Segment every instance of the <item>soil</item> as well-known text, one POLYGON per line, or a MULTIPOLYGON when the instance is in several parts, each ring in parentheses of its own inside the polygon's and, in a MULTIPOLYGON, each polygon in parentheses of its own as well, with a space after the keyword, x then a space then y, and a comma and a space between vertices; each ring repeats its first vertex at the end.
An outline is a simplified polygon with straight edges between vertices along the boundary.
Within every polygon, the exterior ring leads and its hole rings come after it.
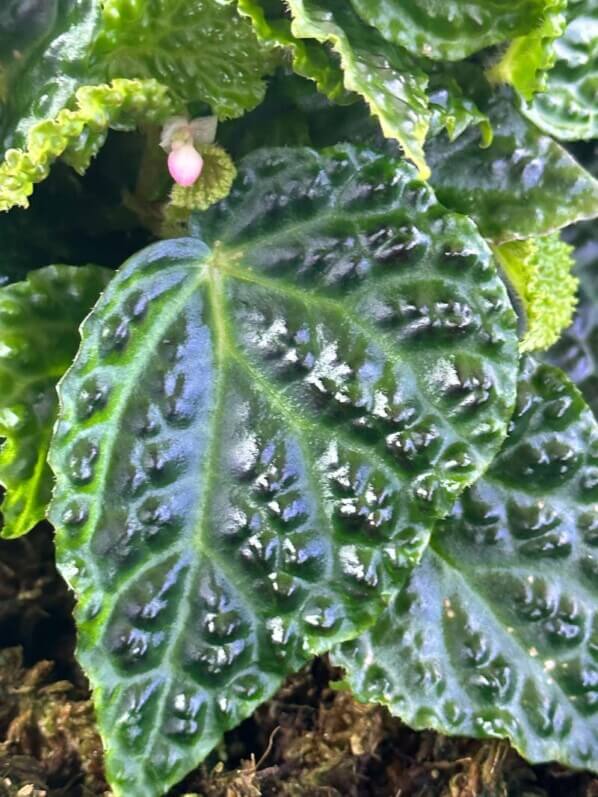
MULTIPOLYGON (((503 741, 482 742, 442 736, 432 732, 413 732, 381 707, 358 704, 348 693, 330 688, 339 675, 324 659, 316 659, 310 666, 288 680, 275 697, 227 737, 209 759, 169 793, 169 797, 197 795, 204 797, 510 797, 598 797, 598 778, 552 765, 530 767, 503 741)), ((101 744, 95 726, 87 684, 74 658, 75 632, 71 615, 72 599, 53 562, 51 530, 44 524, 22 540, 0 543, 0 797, 109 797, 110 792, 104 779, 101 744)))

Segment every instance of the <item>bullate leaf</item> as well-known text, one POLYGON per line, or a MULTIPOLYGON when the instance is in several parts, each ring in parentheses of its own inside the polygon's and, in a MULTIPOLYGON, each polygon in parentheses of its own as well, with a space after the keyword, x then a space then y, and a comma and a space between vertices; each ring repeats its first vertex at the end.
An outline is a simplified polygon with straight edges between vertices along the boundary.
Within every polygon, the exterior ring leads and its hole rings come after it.
POLYGON ((432 728, 446 734, 508 738, 530 763, 556 760, 571 767, 598 769, 597 641, 598 561, 598 425, 582 396, 560 370, 526 360, 519 383, 517 407, 508 439, 486 475, 462 496, 450 519, 439 524, 427 553, 405 589, 369 633, 356 642, 345 644, 333 659, 346 670, 346 678, 360 700, 381 702, 415 729, 432 728))
POLYGON ((174 96, 184 103, 205 102, 221 119, 237 117, 262 102, 265 91, 264 76, 273 70, 277 59, 272 47, 265 47, 257 38, 249 21, 238 14, 236 3, 228 0, 156 0, 104 0, 102 31, 94 47, 94 59, 105 68, 108 78, 153 78, 166 85, 174 96))
POLYGON ((523 113, 544 132, 563 140, 593 139, 598 136, 598 6, 594 0, 570 0, 568 16, 569 20, 563 36, 554 43, 556 63, 547 75, 545 89, 528 102, 522 104, 523 113))
POLYGON ((349 0, 366 24, 373 26, 389 41, 405 48, 414 54, 440 60, 460 60, 481 49, 529 32, 539 25, 551 0, 470 0, 465 3, 459 0, 358 0, 349 0))
POLYGON ((323 43, 329 43, 339 55, 346 89, 360 95, 367 103, 372 114, 378 118, 384 135, 399 142, 406 156, 415 163, 424 179, 429 176, 429 169, 426 163, 423 148, 431 117, 426 90, 429 78, 417 61, 406 51, 387 42, 374 30, 363 24, 348 4, 337 4, 332 12, 325 3, 318 0, 289 0, 289 6, 293 15, 292 32, 297 38, 314 39, 323 43))
POLYGON ((52 487, 52 475, 46 459, 57 410, 56 384, 71 363, 79 344, 78 326, 94 304, 111 275, 110 271, 94 266, 76 267, 59 265, 47 267, 30 273, 26 281, 16 283, 0 288, 0 436, 5 438, 0 449, 0 482, 6 490, 0 508, 3 516, 2 537, 11 538, 21 536, 44 518, 52 487))
POLYGON ((432 140, 426 150, 426 157, 432 171, 431 182, 440 200, 449 207, 471 216, 477 223, 484 236, 498 243, 548 234, 574 222, 598 216, 598 183, 561 145, 542 133, 518 112, 505 92, 498 91, 486 105, 478 103, 479 107, 488 115, 494 134, 491 146, 480 148, 480 131, 471 126, 456 141, 450 142, 443 135, 432 140))
POLYGON ((525 318, 526 328, 520 346, 521 351, 546 350, 558 340, 561 334, 570 324, 577 304, 578 279, 571 273, 574 262, 572 255, 573 247, 560 239, 559 232, 544 237, 508 242, 496 247, 494 251, 504 272, 521 303, 525 318))
POLYGON ((78 594, 79 657, 91 680, 111 783, 117 795, 144 797, 160 794, 206 756, 227 729, 234 727, 312 655, 359 633, 371 623, 426 548, 433 519, 448 513, 456 496, 484 470, 502 442, 515 396, 517 345, 514 315, 488 248, 469 219, 445 211, 409 164, 364 151, 341 147, 320 154, 310 149, 259 150, 241 162, 237 180, 228 198, 198 219, 204 237, 160 242, 127 261, 83 326, 81 351, 60 387, 61 409, 50 457, 57 480, 51 516, 56 527, 59 568, 78 594))

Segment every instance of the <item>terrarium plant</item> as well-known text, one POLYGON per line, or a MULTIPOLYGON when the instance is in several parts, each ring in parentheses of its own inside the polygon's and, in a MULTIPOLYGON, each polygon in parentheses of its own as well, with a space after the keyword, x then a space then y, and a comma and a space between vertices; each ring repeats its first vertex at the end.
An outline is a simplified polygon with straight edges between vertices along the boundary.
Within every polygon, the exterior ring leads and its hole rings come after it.
POLYGON ((506 738, 527 759, 598 771, 598 424, 595 248, 582 221, 598 216, 598 193, 591 142, 598 129, 598 8, 593 0, 287 0, 5 0, 0 7, 0 469, 4 539, 20 537, 45 518, 53 525, 58 568, 76 597, 77 657, 90 682, 110 787, 122 797, 163 796, 312 657, 325 653, 344 674, 336 685, 366 703, 380 703, 413 728, 478 738, 506 738))

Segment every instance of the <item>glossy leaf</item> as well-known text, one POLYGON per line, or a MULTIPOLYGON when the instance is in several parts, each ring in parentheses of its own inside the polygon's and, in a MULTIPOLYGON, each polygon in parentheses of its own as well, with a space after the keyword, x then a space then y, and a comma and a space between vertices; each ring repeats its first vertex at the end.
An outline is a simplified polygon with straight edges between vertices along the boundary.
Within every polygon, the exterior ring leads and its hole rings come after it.
POLYGON ((154 80, 132 80, 118 79, 109 84, 93 86, 84 86, 76 91, 76 108, 60 110, 56 118, 37 123, 29 129, 25 149, 8 149, 4 162, 0 164, 0 211, 6 211, 16 206, 28 208, 28 199, 33 191, 34 185, 46 179, 54 162, 61 157, 80 173, 84 172, 103 144, 109 128, 131 130, 141 123, 162 123, 178 109, 163 86, 154 80))
POLYGON ((584 399, 560 370, 526 361, 519 384, 518 405, 508 439, 486 476, 464 494, 449 520, 441 523, 423 560, 407 586, 371 631, 355 643, 347 643, 333 659, 346 669, 346 678, 360 700, 382 702, 414 729, 433 728, 445 734, 508 738, 530 763, 556 760, 571 767, 598 769, 597 622, 598 426, 584 399))
POLYGON ((348 4, 337 4, 332 12, 321 0, 288 0, 293 15, 292 32, 298 38, 312 39, 330 44, 340 57, 346 89, 360 95, 367 103, 372 114, 378 118, 384 135, 399 142, 407 157, 415 163, 422 177, 427 178, 429 173, 424 154, 423 147, 430 121, 426 89, 429 78, 418 62, 405 51, 386 43, 377 32, 363 24, 348 4))
POLYGON ((440 60, 457 61, 483 48, 526 33, 537 27, 550 3, 545 0, 471 0, 465 2, 458 0, 356 0, 349 0, 365 23, 374 27, 390 42, 405 48, 414 54, 440 60))
POLYGON ((502 442, 514 398, 517 357, 515 319, 489 250, 470 220, 445 211, 407 163, 347 147, 320 154, 308 149, 260 150, 243 161, 230 197, 198 219, 206 243, 194 238, 158 243, 126 262, 83 327, 81 351, 60 387, 61 409, 50 457, 57 481, 52 509, 59 567, 78 595, 79 658, 92 682, 111 784, 117 795, 152 797, 179 779, 310 656, 358 633, 371 623, 426 547, 433 518, 447 514, 456 496, 484 470, 502 442))
POLYGON ((581 391, 598 418, 598 304, 596 300, 598 296, 598 244, 595 233, 595 225, 588 223, 577 230, 572 242, 577 245, 576 253, 577 267, 576 271, 580 281, 579 302, 572 325, 564 333, 558 343, 546 353, 545 360, 563 368, 581 391))
POLYGON ((78 326, 94 304, 111 275, 108 270, 97 267, 51 266, 29 273, 28 280, 0 288, 0 436, 6 438, 0 449, 0 483, 6 490, 1 506, 3 521, 0 537, 11 538, 21 536, 44 518, 52 487, 52 475, 46 460, 51 434, 57 411, 56 383, 71 363, 79 344, 78 326))
POLYGON ((0 96, 0 151, 12 147, 22 147, 32 126, 46 119, 54 118, 69 102, 81 84, 93 82, 90 61, 91 47, 99 29, 100 17, 99 0, 50 0, 16 3, 12 0, 7 9, 0 10, 0 77, 0 84, 4 83, 0 96))
POLYGON ((492 144, 486 148, 480 148, 480 132, 472 126, 451 144, 444 135, 432 140, 425 153, 432 172, 431 181, 440 200, 449 207, 471 216, 477 223, 484 236, 498 243, 548 234, 577 221, 598 216, 598 182, 576 162, 568 152, 551 138, 542 134, 517 111, 505 94, 497 93, 482 110, 487 113, 494 132, 492 144))
POLYGON ((561 240, 559 234, 555 233, 546 237, 507 242, 495 248, 497 258, 522 305, 526 323, 526 329, 520 345, 522 351, 544 350, 553 345, 571 322, 577 302, 578 279, 571 274, 574 263, 572 255, 573 247, 561 240))
POLYGON ((251 24, 236 11, 236 3, 225 0, 152 0, 104 0, 102 31, 94 47, 94 58, 105 66, 109 78, 153 78, 165 85, 181 102, 206 102, 220 118, 238 117, 261 102, 265 91, 264 75, 272 71, 275 61, 272 48, 263 46, 254 34, 251 24))
POLYGON ((506 83, 511 85, 527 100, 531 100, 534 94, 545 89, 549 72, 556 60, 555 40, 561 36, 566 26, 565 10, 567 6, 567 0, 553 0, 547 4, 542 21, 539 26, 526 35, 517 37, 512 41, 504 54, 487 72, 491 82, 506 83))
POLYGON ((560 139, 567 140, 589 139, 598 137, 598 6, 594 0, 570 0, 568 17, 569 21, 563 36, 555 42, 556 63, 548 74, 544 91, 522 106, 523 113, 542 130, 560 139))

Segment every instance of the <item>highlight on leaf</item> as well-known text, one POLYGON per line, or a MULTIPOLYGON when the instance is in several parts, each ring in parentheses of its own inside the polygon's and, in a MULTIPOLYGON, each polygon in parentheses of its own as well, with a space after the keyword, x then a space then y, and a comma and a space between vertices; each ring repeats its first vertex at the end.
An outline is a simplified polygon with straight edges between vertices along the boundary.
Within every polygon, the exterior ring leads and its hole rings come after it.
POLYGON ((104 142, 109 128, 128 131, 143 123, 160 124, 178 111, 165 86, 154 80, 138 80, 116 79, 109 84, 81 87, 76 91, 74 109, 65 108, 59 112, 56 118, 39 122, 28 129, 26 149, 8 149, 0 166, 0 211, 6 211, 15 206, 28 207, 28 199, 35 185, 46 178, 53 163, 61 157, 79 173, 83 173, 104 142))
POLYGON ((578 279, 571 273, 574 265, 573 247, 561 240, 559 233, 521 241, 513 241, 497 246, 494 250, 506 276, 522 304, 526 322, 526 330, 519 346, 522 352, 547 349, 556 342, 563 331, 570 325, 577 303, 578 279))
POLYGON ((111 276, 111 271, 94 266, 76 267, 57 265, 30 272, 26 280, 0 288, 0 436, 5 438, 0 449, 0 482, 6 491, 0 507, 3 519, 0 537, 13 538, 24 534, 45 517, 53 483, 51 471, 46 462, 47 453, 57 412, 56 384, 71 364, 79 343, 79 326, 95 302, 111 276))
POLYGON ((563 372, 524 357, 516 409, 506 442, 486 474, 459 499, 450 517, 436 526, 430 546, 410 580, 372 629, 359 639, 334 650, 332 662, 344 668, 346 681, 360 701, 382 703, 411 727, 470 737, 508 739, 527 760, 535 763, 555 761, 570 767, 598 771, 598 707, 594 696, 598 672, 596 660, 596 606, 598 602, 596 544, 598 485, 598 424, 587 404, 563 372))

